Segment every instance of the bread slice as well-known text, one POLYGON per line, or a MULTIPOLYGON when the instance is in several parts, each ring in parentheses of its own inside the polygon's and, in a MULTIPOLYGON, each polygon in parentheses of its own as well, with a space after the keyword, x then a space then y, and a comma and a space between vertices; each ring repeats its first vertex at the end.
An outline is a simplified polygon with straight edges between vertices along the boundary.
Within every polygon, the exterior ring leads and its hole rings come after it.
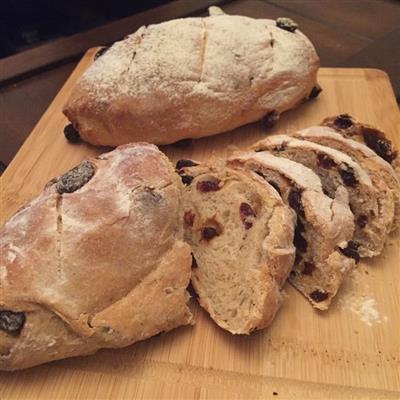
POLYGON ((375 127, 356 121, 353 117, 348 114, 342 114, 335 116, 326 118, 322 121, 322 125, 328 126, 335 130, 343 136, 350 139, 363 143, 372 150, 380 157, 392 165, 392 166, 400 177, 400 161, 398 156, 398 152, 391 141, 386 137, 385 133, 375 127))
POLYGON ((206 166, 184 167, 180 172, 187 185, 184 195, 183 219, 185 227, 185 240, 191 245, 195 261, 195 266, 192 271, 192 284, 198 296, 201 305, 219 326, 234 334, 248 334, 253 331, 270 325, 281 303, 281 289, 292 267, 295 256, 293 242, 295 215, 282 201, 276 191, 255 173, 247 171, 236 171, 223 166, 206 166), (189 184, 187 177, 192 177, 189 184))
POLYGON ((301 130, 290 135, 302 140, 310 141, 333 148, 348 155, 364 169, 370 177, 374 186, 378 189, 381 195, 379 199, 383 202, 382 207, 389 209, 393 208, 394 215, 393 222, 390 230, 393 231, 399 226, 400 220, 400 182, 394 170, 390 164, 380 157, 372 150, 364 144, 354 140, 348 139, 341 135, 335 130, 326 126, 316 126, 301 130))
POLYGON ((52 180, 40 195, 11 218, 0 230, 0 370, 19 369, 62 358, 95 353, 98 349, 123 347, 135 342, 192 322, 192 315, 188 306, 189 295, 187 291, 191 273, 191 249, 183 240, 183 229, 180 218, 182 185, 169 160, 153 145, 141 143, 123 146, 111 152, 83 162, 62 176, 52 180))
POLYGON ((370 257, 380 254, 384 246, 388 232, 393 222, 393 211, 381 207, 381 194, 373 185, 369 175, 355 162, 347 155, 334 149, 311 142, 296 139, 287 135, 275 135, 263 140, 253 146, 256 151, 268 150, 274 154, 300 163, 312 169, 321 179, 324 191, 329 197, 334 198, 338 187, 344 185, 349 192, 350 206, 355 218, 356 226, 353 241, 361 257, 370 257))
POLYGON ((275 156, 265 151, 261 152, 239 152, 230 157, 227 162, 229 166, 237 168, 244 168, 255 172, 261 176, 277 190, 286 204, 292 208, 297 214, 297 224, 295 232, 296 259, 288 280, 308 299, 315 308, 323 310, 327 309, 338 290, 347 273, 353 269, 358 257, 349 251, 354 231, 354 223, 353 216, 348 203, 348 193, 342 185, 337 189, 335 199, 331 199, 323 193, 320 179, 312 170, 296 162, 283 158, 275 156))

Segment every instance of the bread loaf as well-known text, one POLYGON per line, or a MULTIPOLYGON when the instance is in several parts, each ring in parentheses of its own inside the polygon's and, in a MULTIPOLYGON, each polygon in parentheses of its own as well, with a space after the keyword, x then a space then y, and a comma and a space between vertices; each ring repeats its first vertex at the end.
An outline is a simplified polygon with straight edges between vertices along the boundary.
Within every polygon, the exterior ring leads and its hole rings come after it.
POLYGON ((219 326, 234 334, 248 334, 253 331, 270 325, 281 303, 281 289, 292 267, 295 251, 293 244, 293 236, 295 216, 271 186, 253 172, 232 170, 221 165, 185 167, 180 169, 181 176, 187 185, 184 194, 183 218, 185 230, 185 239, 192 247, 195 262, 192 274, 192 284, 199 298, 200 303, 219 326))
POLYGON ((343 186, 338 187, 333 200, 323 193, 320 179, 313 171, 303 165, 287 159, 275 156, 265 151, 259 152, 238 152, 228 159, 228 165, 237 168, 244 168, 255 172, 261 176, 277 190, 286 204, 292 208, 297 214, 297 221, 294 239, 294 243, 296 247, 296 259, 288 280, 308 299, 315 308, 323 310, 327 309, 340 287, 345 277, 354 267, 358 257, 352 258, 353 253, 348 253, 349 243, 353 237, 354 229, 354 219, 348 203, 348 193, 343 186))
POLYGON ((285 19, 272 20, 226 15, 213 9, 212 16, 201 18, 188 18, 173 20, 141 28, 125 39, 113 45, 90 66, 76 85, 63 111, 84 140, 95 145, 106 145, 113 146, 136 141, 143 141, 159 144, 169 144, 185 138, 196 138, 217 134, 260 119, 267 115, 270 121, 277 119, 281 113, 299 104, 304 100, 317 94, 316 81, 319 59, 310 41, 299 31, 294 23, 285 19))
POLYGON ((0 370, 15 370, 62 358, 95 353, 98 349, 122 347, 178 326, 191 323, 192 316, 187 304, 189 296, 186 290, 190 279, 191 260, 190 247, 183 242, 183 232, 180 218, 182 185, 169 161, 155 146, 146 144, 133 144, 120 147, 114 151, 84 162, 62 176, 52 180, 40 195, 11 218, 0 231, 0 370))

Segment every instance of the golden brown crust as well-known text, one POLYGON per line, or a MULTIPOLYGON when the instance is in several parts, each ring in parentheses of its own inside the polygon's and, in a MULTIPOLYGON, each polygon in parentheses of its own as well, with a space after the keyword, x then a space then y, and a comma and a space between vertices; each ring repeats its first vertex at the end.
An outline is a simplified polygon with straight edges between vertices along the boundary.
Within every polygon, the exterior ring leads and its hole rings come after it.
POLYGON ((146 144, 133 144, 124 146, 90 161, 95 171, 90 180, 74 192, 60 194, 60 185, 67 178, 53 180, 37 198, 7 222, 0 232, 1 282, 0 312, 7 310, 25 313, 26 321, 20 333, 10 339, 10 334, 0 329, 0 338, 7 337, 8 349, 1 348, 0 369, 17 369, 68 356, 91 353, 102 347, 121 347, 191 321, 192 317, 186 304, 188 299, 185 289, 190 279, 190 247, 182 242, 182 230, 178 220, 182 187, 168 159, 154 146, 146 144))

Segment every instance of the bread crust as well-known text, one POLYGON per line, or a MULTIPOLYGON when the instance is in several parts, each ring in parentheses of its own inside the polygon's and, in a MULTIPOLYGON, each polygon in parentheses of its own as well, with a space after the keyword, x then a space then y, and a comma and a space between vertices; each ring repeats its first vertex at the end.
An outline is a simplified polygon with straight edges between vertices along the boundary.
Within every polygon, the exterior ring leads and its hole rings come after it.
POLYGON ((82 139, 95 145, 108 145, 113 146, 136 141, 143 141, 159 144, 169 144, 185 138, 197 138, 221 133, 260 119, 272 111, 279 114, 295 106, 308 97, 316 82, 319 59, 310 41, 298 30, 290 32, 277 27, 275 20, 257 19, 241 16, 230 16, 218 13, 208 17, 178 19, 142 28, 122 41, 117 42, 93 63, 78 82, 64 108, 63 112, 79 132, 82 139))
POLYGON ((141 143, 123 146, 89 161, 94 169, 94 174, 89 181, 75 191, 60 193, 61 178, 53 179, 39 196, 10 219, 0 231, 1 282, 0 313, 6 310, 24 313, 26 321, 17 336, 0 329, 0 341, 6 345, 0 346, 0 369, 10 370, 24 368, 61 358, 92 353, 103 347, 122 347, 175 327, 191 323, 192 317, 187 302, 189 297, 186 290, 190 277, 191 256, 189 246, 183 242, 183 234, 179 219, 182 185, 168 159, 153 145, 141 143))

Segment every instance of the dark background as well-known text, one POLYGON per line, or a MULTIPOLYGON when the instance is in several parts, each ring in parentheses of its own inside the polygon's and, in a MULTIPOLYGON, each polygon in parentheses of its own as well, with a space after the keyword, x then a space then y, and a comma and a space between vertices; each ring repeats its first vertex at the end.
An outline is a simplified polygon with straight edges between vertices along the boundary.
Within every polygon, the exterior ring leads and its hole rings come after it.
POLYGON ((143 1, 127 0, 92 0, 88 1, 70 0, 66 1, 56 0, 1 0, 0 5, 0 58, 11 55, 49 41, 81 32, 114 20, 170 2, 172 0, 147 0, 143 1))

